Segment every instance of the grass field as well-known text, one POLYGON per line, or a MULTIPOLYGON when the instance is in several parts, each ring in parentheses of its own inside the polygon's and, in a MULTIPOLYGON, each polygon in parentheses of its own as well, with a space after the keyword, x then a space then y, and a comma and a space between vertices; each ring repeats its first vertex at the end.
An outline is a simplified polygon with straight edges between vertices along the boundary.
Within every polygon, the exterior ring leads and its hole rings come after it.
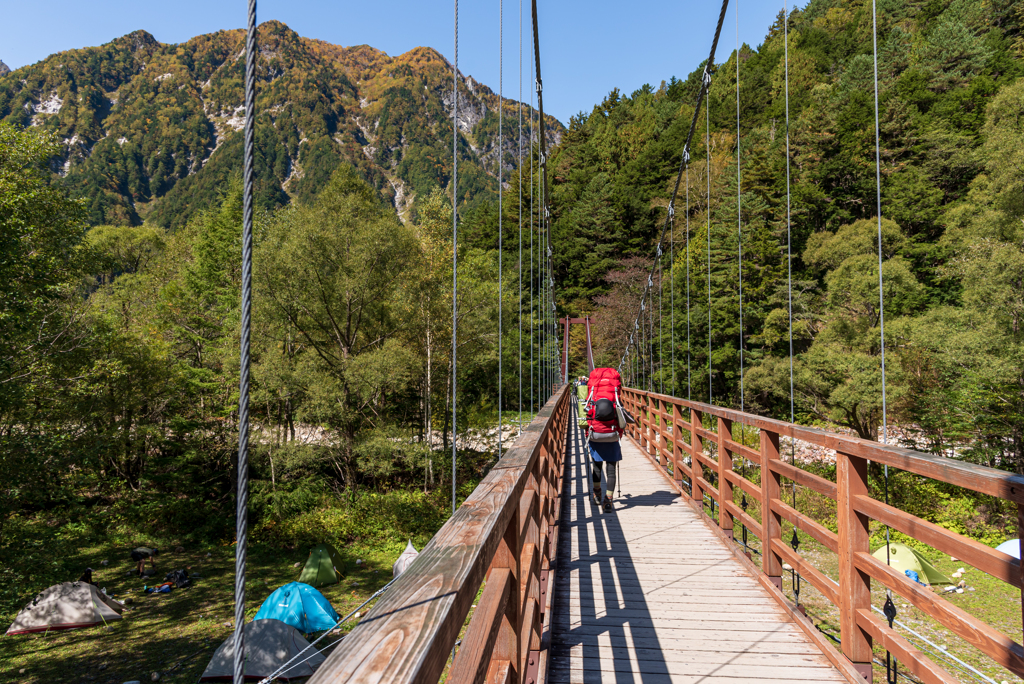
MULTIPOLYGON (((81 563, 95 568, 94 581, 119 600, 132 599, 121 619, 103 627, 0 638, 0 681, 34 684, 58 682, 100 684, 118 684, 132 680, 150 682, 156 672, 164 682, 196 682, 218 646, 233 632, 234 546, 227 546, 162 553, 158 560, 160 575, 175 568, 190 567, 190 573, 201 576, 190 589, 177 589, 168 594, 143 594, 144 580, 125 574, 135 567, 122 549, 98 546, 81 550, 81 563), (104 558, 111 562, 106 568, 99 564, 104 558)), ((391 579, 391 565, 405 546, 397 543, 375 548, 354 546, 340 551, 347 561, 342 582, 321 589, 338 613, 344 616, 391 579)), ((283 551, 259 545, 250 548, 247 581, 247 619, 252 619, 264 599, 278 586, 297 579, 301 570, 292 564, 306 561, 307 551, 283 551)), ((355 619, 343 627, 342 634, 354 627, 355 619)), ((426 540, 413 540, 421 548, 426 540)), ((332 635, 319 644, 330 643, 332 635)))

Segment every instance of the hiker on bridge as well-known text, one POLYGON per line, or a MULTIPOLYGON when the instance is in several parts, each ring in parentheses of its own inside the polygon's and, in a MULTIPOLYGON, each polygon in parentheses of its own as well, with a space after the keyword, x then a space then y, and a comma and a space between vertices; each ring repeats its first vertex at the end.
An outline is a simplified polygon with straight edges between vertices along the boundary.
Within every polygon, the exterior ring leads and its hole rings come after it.
POLYGON ((619 442, 626 424, 625 414, 621 406, 619 394, 622 385, 620 373, 614 368, 595 368, 589 376, 586 409, 588 447, 593 464, 593 491, 596 502, 601 504, 607 513, 613 510, 612 496, 617 480, 617 463, 623 459, 619 442))

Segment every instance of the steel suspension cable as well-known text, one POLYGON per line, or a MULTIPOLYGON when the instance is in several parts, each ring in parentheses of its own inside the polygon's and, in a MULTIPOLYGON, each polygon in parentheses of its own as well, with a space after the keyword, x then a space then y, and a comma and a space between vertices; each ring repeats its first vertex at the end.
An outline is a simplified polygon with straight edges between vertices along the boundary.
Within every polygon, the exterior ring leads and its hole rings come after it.
POLYGON ((519 326, 518 343, 519 348, 518 361, 518 415, 519 433, 522 433, 523 375, 522 369, 523 363, 523 328, 522 324, 523 304, 523 218, 522 208, 523 202, 522 179, 523 142, 522 127, 522 63, 523 59, 522 50, 522 0, 519 0, 519 82, 518 105, 518 155, 517 159, 519 240, 518 245, 518 322, 519 326))
MULTIPOLYGON (((785 96, 786 128, 786 168, 787 190, 787 282, 789 326, 788 335, 789 339, 790 403, 790 423, 795 423, 794 357, 793 330, 792 260, 791 209, 791 178, 789 100, 788 57, 788 0, 784 5, 784 44, 785 96)), ((791 576, 795 602, 799 606, 800 586, 800 575, 794 566, 791 576)), ((792 508, 797 509, 796 488, 796 481, 791 480, 792 508)), ((796 551, 800 543, 795 525, 790 545, 796 551)), ((795 466, 795 439, 791 437, 791 465, 795 466)))
POLYGON ((457 373, 457 310, 458 278, 457 262, 458 248, 458 195, 457 191, 458 143, 458 0, 454 0, 454 52, 453 75, 453 165, 452 186, 453 250, 452 335, 451 382, 452 392, 451 396, 452 424, 452 496, 451 505, 453 516, 456 510, 457 482, 457 373))
POLYGON ((709 106, 705 106, 706 120, 706 152, 707 162, 706 175, 707 187, 706 212, 707 224, 706 228, 707 234, 707 283, 708 305, 708 360, 709 388, 708 403, 713 404, 712 347, 712 306, 711 273, 711 163, 709 106))
POLYGON ((245 676, 245 590, 247 553, 249 474, 248 455, 249 428, 250 352, 252 293, 252 257, 253 235, 255 94, 257 0, 248 0, 245 76, 245 113, 243 175, 243 226, 242 245, 239 416, 236 510, 235 613, 233 684, 243 684, 245 676))
POLYGON ((497 438, 498 443, 497 456, 500 461, 502 450, 502 410, 503 388, 503 259, 503 104, 503 0, 499 0, 499 87, 498 110, 499 127, 498 136, 498 202, 499 206, 498 257, 498 423, 497 438))
MULTIPOLYGON (((665 221, 657 245, 660 251, 664 243, 669 227, 670 218, 682 179, 686 165, 690 157, 690 148, 699 118, 699 114, 710 84, 712 67, 729 0, 723 0, 708 60, 705 65, 701 86, 698 91, 698 96, 693 115, 681 157, 679 168, 669 203, 670 212, 665 221)), ((660 255, 657 255, 651 269, 650 273, 652 277, 660 255)), ((619 364, 620 371, 625 357, 625 350, 619 364)), ((638 311, 634 321, 639 322, 641 313, 638 311)), ((628 342, 626 349, 627 351, 633 343, 628 342)), ((647 295, 647 289, 641 299, 647 295)))
MULTIPOLYGON (((689 175, 689 163, 687 159, 685 166, 685 251, 686 273, 686 307, 687 329, 687 400, 692 402, 691 353, 692 347, 691 332, 690 261, 690 209, 689 190, 690 186, 689 175)), ((692 494, 692 478, 690 485, 692 494)), ((692 459, 688 465, 692 465, 692 459)))
POLYGON ((742 220, 741 205, 741 142, 740 119, 740 54, 741 46, 739 38, 739 10, 737 2, 736 11, 736 40, 737 44, 736 53, 736 127, 737 135, 736 142, 737 164, 737 214, 738 236, 738 277, 739 299, 739 326, 740 390, 741 411, 745 411, 744 394, 744 335, 743 302, 742 220))
MULTIPOLYGON (((530 257, 530 364, 530 413, 534 412, 534 402, 537 396, 535 385, 535 379, 536 371, 534 353, 536 345, 536 318, 534 306, 534 288, 535 284, 534 261, 534 173, 533 146, 534 122, 533 91, 531 89, 530 118, 529 134, 530 138, 530 212, 529 216, 530 224, 530 245, 529 249, 530 257)), ((531 78, 533 75, 533 67, 531 61, 531 78)))
POLYGON ((674 274, 674 259, 675 255, 674 250, 674 210, 670 207, 670 289, 670 343, 671 351, 670 358, 672 370, 672 385, 670 394, 674 396, 678 390, 676 380, 676 363, 675 359, 676 347, 675 309, 674 288, 675 279, 674 274))
MULTIPOLYGON (((876 0, 872 0, 873 73, 874 97, 874 117, 876 176, 876 202, 878 251, 880 351, 882 407, 882 430, 881 441, 883 445, 887 444, 887 394, 885 356, 884 309, 883 247, 880 168, 880 135, 879 110, 878 57, 876 0)), ((896 607, 892 600, 892 591, 887 588, 883 612, 891 629, 897 613, 896 607)), ((895 684, 897 677, 897 662, 887 648, 886 655, 887 680, 891 684, 895 684)), ((885 504, 889 504, 889 475, 888 464, 884 464, 884 490, 885 504)), ((886 549, 887 565, 890 565, 890 528, 886 524, 886 549)))

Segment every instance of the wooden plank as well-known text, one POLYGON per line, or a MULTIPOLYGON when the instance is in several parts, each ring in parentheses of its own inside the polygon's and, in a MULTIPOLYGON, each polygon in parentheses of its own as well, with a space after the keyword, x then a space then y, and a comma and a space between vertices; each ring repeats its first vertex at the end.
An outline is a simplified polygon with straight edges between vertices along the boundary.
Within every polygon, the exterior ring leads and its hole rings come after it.
POLYGON ((854 497, 868 492, 867 460, 840 452, 837 456, 838 523, 840 623, 842 651, 853 664, 867 673, 871 672, 872 648, 870 636, 859 627, 856 621, 856 610, 870 609, 871 597, 869 576, 858 571, 855 562, 857 554, 869 551, 869 530, 867 517, 857 512, 854 506, 854 497))
MULTIPOLYGON (((387 593, 383 595, 338 648, 332 652, 310 680, 311 684, 330 682, 437 683, 485 573, 509 524, 518 513, 518 503, 525 486, 526 466, 493 468, 387 593)), ((568 387, 564 387, 549 400, 535 421, 548 422, 547 432, 556 427, 546 416, 553 416, 561 404, 568 401, 568 387)))
POLYGON ((760 463, 760 452, 757 450, 737 442, 728 437, 720 441, 723 448, 752 462, 760 463))
POLYGON ((487 582, 451 670, 450 679, 455 682, 476 681, 486 675, 491 662, 491 653, 495 646, 511 594, 511 589, 515 578, 510 568, 496 568, 491 571, 487 582))
POLYGON ((771 503, 772 511, 776 512, 791 523, 798 529, 804 532, 834 552, 838 552, 838 535, 832 532, 812 519, 793 508, 780 499, 773 499, 771 503))
POLYGON ((761 467, 761 496, 762 528, 764 536, 761 537, 763 547, 768 550, 762 556, 762 573, 771 579, 777 587, 781 589, 782 562, 778 555, 771 551, 771 539, 781 539, 781 516, 771 511, 771 500, 780 498, 781 482, 779 475, 771 470, 771 466, 779 461, 779 438, 777 433, 762 429, 760 433, 761 467))
POLYGON ((785 436, 889 466, 1007 500, 1024 505, 1024 476, 966 462, 875 442, 789 423, 697 402, 677 400, 692 410, 728 419, 785 436))
POLYGON ((677 675, 730 677, 745 681, 771 681, 782 679, 816 682, 829 681, 843 681, 835 670, 824 663, 814 666, 788 666, 784 664, 737 665, 727 664, 721 665, 709 663, 683 663, 659 661, 608 660, 593 658, 576 659, 563 657, 552 657, 551 665, 552 671, 565 668, 580 669, 585 672, 593 670, 623 674, 670 674, 677 675))
POLYGON ((772 471, 780 474, 794 481, 798 484, 824 495, 834 500, 837 498, 837 489, 835 484, 825 479, 807 472, 790 464, 778 460, 771 463, 770 467, 772 471))
POLYGON ((773 550, 795 569, 805 579, 816 589, 820 592, 834 605, 840 606, 839 591, 839 584, 819 571, 805 559, 778 539, 773 539, 772 544, 773 550))
POLYGON ((982 621, 918 584, 865 551, 855 553, 854 561, 857 568, 908 600, 921 610, 1000 664, 1019 676, 1024 676, 1024 647, 982 621))
MULTIPOLYGON (((623 682, 642 682, 642 684, 735 684, 744 680, 730 676, 645 673, 636 675, 611 671, 579 671, 570 669, 563 666, 556 670, 552 670, 546 684, 623 684, 623 682)), ((772 679, 771 684, 807 684, 807 679, 772 679)), ((841 679, 821 679, 822 682, 845 681, 841 679)))
POLYGON ((998 551, 988 546, 902 511, 865 495, 855 497, 854 504, 857 510, 895 529, 975 567, 1018 588, 1021 588, 1021 561, 1009 555, 998 551))
POLYGON ((743 477, 736 470, 729 470, 726 474, 726 478, 734 485, 738 486, 752 497, 759 501, 761 500, 761 491, 760 487, 749 480, 743 477))
POLYGON ((622 636, 607 632, 599 635, 588 635, 578 639, 560 640, 551 648, 553 653, 561 655, 579 655, 596 652, 603 657, 629 657, 630 653, 635 653, 638 659, 647 659, 658 653, 663 654, 666 660, 673 659, 714 662, 730 659, 760 662, 766 657, 783 658, 790 655, 799 656, 822 656, 817 648, 802 641, 781 641, 749 643, 704 639, 697 633, 691 633, 691 638, 658 640, 639 638, 630 633, 627 647, 620 646, 622 636))
POLYGON ((742 523, 760 539, 762 534, 762 529, 760 523, 753 518, 730 500, 724 500, 722 503, 723 506, 731 515, 742 523))
POLYGON ((873 615, 868 610, 860 609, 857 613, 857 623, 898 660, 901 668, 910 672, 920 678, 928 684, 959 684, 959 680, 937 665, 899 634, 873 615))

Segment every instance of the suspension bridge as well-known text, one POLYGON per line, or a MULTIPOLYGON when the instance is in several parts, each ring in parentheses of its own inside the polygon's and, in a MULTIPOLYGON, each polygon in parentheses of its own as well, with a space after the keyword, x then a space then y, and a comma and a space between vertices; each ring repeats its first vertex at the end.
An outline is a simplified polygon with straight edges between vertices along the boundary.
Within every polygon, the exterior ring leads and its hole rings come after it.
MULTIPOLYGON (((539 173, 530 176, 540 200, 536 233, 530 208, 530 296, 540 314, 524 349, 520 332, 519 358, 540 350, 541 374, 531 378, 528 393, 547 400, 463 504, 455 506, 456 434, 452 431, 452 516, 421 553, 332 652, 310 681, 314 683, 515 682, 520 684, 606 682, 902 682, 994 681, 963 661, 931 650, 899 620, 895 600, 912 606, 996 664, 1024 678, 1024 653, 1019 634, 1007 635, 874 556, 870 549, 871 523, 905 534, 1020 590, 1024 585, 1020 560, 897 508, 888 502, 889 467, 1016 504, 1019 527, 1024 528, 1024 476, 888 444, 885 419, 884 290, 880 281, 883 425, 880 443, 796 425, 792 397, 792 273, 790 268, 790 421, 755 415, 734 407, 708 404, 655 392, 655 357, 662 361, 661 339, 654 320, 655 272, 675 265, 675 206, 685 177, 687 269, 690 249, 689 167, 691 146, 711 80, 728 1, 723 1, 665 221, 618 368, 626 380, 623 402, 636 421, 625 430, 619 494, 610 513, 590 498, 589 450, 577 418, 578 398, 569 382, 571 325, 584 326, 586 366, 595 367, 589 318, 557 318, 544 126, 539 126, 539 173), (835 452, 835 481, 806 471, 784 455, 799 443, 835 452), (786 495, 798 487, 815 493, 835 508, 836 530, 823 525, 786 495), (814 591, 832 607, 838 627, 831 633, 810 617, 801 598, 814 591), (883 500, 871 496, 867 477, 870 463, 884 467, 886 488, 883 500), (872 586, 885 589, 884 606, 872 594, 872 586), (811 543, 824 553, 806 553, 811 543)), ((251 271, 256 2, 249 0, 246 76, 242 361, 240 411, 235 683, 243 681, 248 455, 248 349, 251 271)), ((537 4, 532 0, 534 77, 540 121, 544 122, 537 4)), ((741 146, 737 135, 737 213, 739 309, 742 318, 741 146)), ((789 258, 789 108, 788 22, 786 43, 787 254, 789 258)), ((456 0, 453 123, 458 121, 458 4, 456 0)), ((458 291, 458 214, 453 212, 453 288, 458 291)), ((457 350, 457 297, 453 297, 452 367, 457 350)), ((457 139, 455 135, 452 196, 457 196, 457 139)), ((876 168, 878 164, 877 65, 875 61, 876 168)), ((523 162, 522 112, 519 108, 519 150, 523 162)), ((524 274, 521 220, 519 273, 524 274)), ((745 342, 739 339, 741 383, 745 342)), ((881 181, 876 204, 881 232, 881 181)))

